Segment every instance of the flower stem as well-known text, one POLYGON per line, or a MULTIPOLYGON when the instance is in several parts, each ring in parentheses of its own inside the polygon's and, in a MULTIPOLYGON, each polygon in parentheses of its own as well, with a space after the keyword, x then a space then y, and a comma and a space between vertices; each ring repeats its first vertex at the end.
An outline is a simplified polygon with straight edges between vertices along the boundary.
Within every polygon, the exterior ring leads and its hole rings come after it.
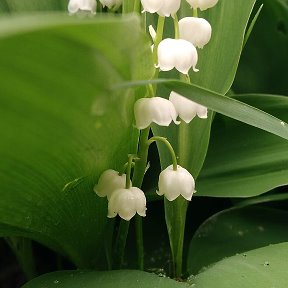
POLYGON ((114 259, 113 268, 116 269, 120 269, 123 263, 125 249, 127 237, 129 229, 130 221, 128 221, 121 219, 120 222, 119 228, 115 242, 114 249, 114 259))
POLYGON ((134 0, 134 10, 133 8, 134 12, 135 12, 139 14, 140 12, 140 0, 134 0))
POLYGON ((129 154, 128 156, 128 160, 126 172, 126 179, 125 188, 128 189, 129 189, 131 185, 130 184, 131 170, 133 162, 133 160, 135 157, 135 155, 129 154))
POLYGON ((197 8, 193 8, 193 17, 198 17, 198 9, 197 8))
POLYGON ((173 15, 174 30, 175 36, 174 35, 175 39, 179 39, 180 35, 179 30, 179 24, 177 14, 173 15))
POLYGON ((157 65, 158 61, 158 56, 157 54, 158 46, 162 39, 163 35, 164 26, 165 22, 165 17, 159 16, 158 19, 157 27, 156 36, 154 43, 153 54, 153 60, 155 65, 157 65))
MULTIPOLYGON (((139 188, 141 188, 143 181, 143 180, 145 173, 147 162, 148 153, 149 145, 147 145, 147 141, 149 136, 150 127, 146 127, 148 128, 142 130, 141 133, 139 141, 139 145, 138 154, 139 160, 135 163, 133 179, 132 178, 133 185, 139 188)), ((138 264, 138 268, 141 270, 145 269, 144 268, 144 250, 142 226, 142 218, 138 215, 136 215, 135 226, 136 224, 136 236, 137 248, 138 264)))
POLYGON ((155 141, 159 141, 165 144, 169 151, 172 159, 173 166, 173 170, 176 171, 177 169, 177 158, 174 150, 170 143, 166 138, 159 136, 152 136, 148 141, 148 145, 152 144, 155 141))

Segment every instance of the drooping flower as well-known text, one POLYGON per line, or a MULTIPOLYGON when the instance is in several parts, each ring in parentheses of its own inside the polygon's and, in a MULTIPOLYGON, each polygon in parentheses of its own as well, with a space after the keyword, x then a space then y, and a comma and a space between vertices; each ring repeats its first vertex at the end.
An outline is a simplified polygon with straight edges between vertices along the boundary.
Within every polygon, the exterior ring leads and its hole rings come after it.
POLYGON ((119 214, 119 216, 125 220, 129 221, 136 213, 143 217, 147 216, 146 215, 146 199, 145 195, 142 190, 136 187, 132 187, 128 189, 118 189, 113 192, 109 201, 108 206, 108 218, 112 218, 119 214))
MULTIPOLYGON (((126 174, 122 174, 120 177, 118 172, 114 170, 110 169, 108 169, 102 173, 98 181, 98 185, 97 183, 94 188, 94 192, 100 197, 106 197, 107 195, 108 201, 114 191, 121 188, 125 188, 126 180, 126 174)), ((131 181, 130 180, 130 185, 132 185, 131 181)))
POLYGON ((218 0, 186 0, 191 6, 191 8, 200 8, 201 11, 205 10, 214 6, 217 4, 218 0))
POLYGON ((207 107, 201 105, 173 91, 170 94, 169 99, 173 104, 177 113, 181 119, 187 123, 188 123, 197 115, 199 118, 206 119, 207 117, 208 112, 207 107))
POLYGON ((195 46, 201 48, 208 43, 211 37, 212 30, 211 26, 208 21, 203 18, 193 17, 184 17, 186 18, 182 18, 179 22, 179 28, 180 38, 186 40, 190 42, 195 46))
POLYGON ((163 195, 170 201, 175 200, 181 194, 186 200, 190 201, 195 190, 195 182, 193 176, 184 168, 178 165, 177 166, 177 170, 173 170, 173 165, 170 165, 164 170, 160 173, 158 185, 159 191, 157 191, 157 195, 163 195))
POLYGON ((110 9, 114 7, 118 7, 122 4, 122 0, 99 0, 103 7, 107 6, 110 9))
POLYGON ((157 67, 158 67, 163 71, 169 71, 175 68, 180 72, 187 75, 191 67, 192 67, 195 72, 199 71, 196 66, 198 60, 198 56, 197 51, 193 44, 185 40, 181 39, 176 39, 166 38, 159 43, 157 53, 158 51, 158 63, 157 67))
POLYGON ((176 124, 181 123, 175 119, 178 117, 176 111, 173 105, 169 100, 159 97, 154 97, 152 98, 142 98, 136 101, 134 105, 134 112, 136 123, 136 127, 139 129, 145 129, 153 122, 159 125, 164 126, 168 126, 172 121, 176 124))
POLYGON ((73 14, 78 12, 79 10, 82 11, 90 12, 93 14, 97 13, 96 12, 96 7, 97 5, 96 0, 70 0, 68 4, 68 9, 69 13, 73 14))
POLYGON ((143 10, 142 13, 145 12, 153 13, 157 12, 159 14, 157 15, 168 17, 171 15, 173 16, 179 10, 181 2, 181 0, 141 0, 142 6, 143 6, 143 10))

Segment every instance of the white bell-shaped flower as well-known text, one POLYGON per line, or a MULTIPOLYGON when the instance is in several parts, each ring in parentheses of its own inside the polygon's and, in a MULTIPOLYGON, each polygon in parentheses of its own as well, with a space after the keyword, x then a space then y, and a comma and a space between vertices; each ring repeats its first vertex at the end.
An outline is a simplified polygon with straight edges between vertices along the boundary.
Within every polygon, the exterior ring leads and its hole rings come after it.
POLYGON ((187 75, 191 67, 192 67, 195 72, 199 71, 196 66, 198 60, 198 56, 197 51, 193 44, 185 40, 181 39, 176 39, 166 38, 159 43, 157 53, 158 51, 158 63, 157 67, 158 67, 163 71, 169 71, 175 68, 180 72, 187 75))
POLYGON ((157 15, 168 17, 171 15, 173 16, 179 10, 181 2, 181 0, 141 0, 142 6, 143 6, 143 10, 142 13, 145 12, 153 13, 157 12, 159 14, 157 15))
POLYGON ((173 105, 169 100, 159 97, 154 97, 150 98, 142 98, 136 101, 134 107, 134 112, 136 123, 136 127, 139 129, 145 129, 153 122, 161 126, 168 126, 172 121, 176 124, 179 124, 180 122, 176 120, 177 116, 177 113, 173 105))
POLYGON ((70 0, 68 4, 68 9, 69 13, 73 14, 78 12, 79 11, 83 11, 90 12, 93 14, 95 14, 97 5, 96 0, 70 0))
POLYGON ((118 7, 122 4, 122 0, 99 0, 103 7, 107 6, 110 9, 114 7, 118 7))
POLYGON ((190 201, 195 190, 195 182, 193 176, 184 168, 178 165, 177 166, 177 170, 173 170, 173 165, 170 165, 164 170, 160 173, 158 185, 159 191, 157 191, 157 195, 163 195, 170 201, 175 200, 181 194, 186 200, 190 201))
POLYGON ((208 21, 203 18, 193 17, 184 17, 186 18, 182 18, 179 22, 179 30, 180 38, 186 40, 190 42, 195 46, 201 48, 208 43, 211 37, 212 30, 211 26, 208 21))
POLYGON ((113 192, 109 201, 108 206, 108 218, 112 218, 119 214, 119 216, 125 220, 129 221, 136 213, 143 217, 147 216, 146 215, 146 199, 145 195, 142 190, 136 187, 132 187, 128 189, 118 189, 113 192))
POLYGON ((169 99, 173 104, 177 113, 181 119, 187 123, 188 123, 197 115, 199 118, 206 119, 207 117, 208 112, 207 107, 201 105, 173 91, 170 94, 169 99))
POLYGON ((191 6, 191 8, 200 8, 201 11, 205 10, 214 6, 217 4, 218 0, 186 0, 191 6))
MULTIPOLYGON (((98 181, 98 185, 97 183, 94 188, 94 192, 99 196, 102 197, 106 197, 107 195, 108 201, 114 191, 121 188, 125 188, 126 182, 126 174, 122 174, 120 177, 118 172, 114 170, 110 169, 105 171, 104 171, 101 175, 98 181)), ((131 181, 130 180, 130 185, 132 185, 131 181)))

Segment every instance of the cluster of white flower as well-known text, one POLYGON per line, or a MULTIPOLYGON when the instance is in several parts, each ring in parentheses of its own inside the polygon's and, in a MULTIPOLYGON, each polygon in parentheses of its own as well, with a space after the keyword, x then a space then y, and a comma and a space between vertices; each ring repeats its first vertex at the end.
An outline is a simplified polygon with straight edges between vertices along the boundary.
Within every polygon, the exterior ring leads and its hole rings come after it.
MULTIPOLYGON (((97 13, 96 12, 97 4, 96 0, 69 0, 68 7, 68 9, 69 13, 74 14, 80 11, 90 12, 93 14, 97 13)), ((115 7, 119 7, 122 3, 122 0, 99 0, 103 7, 107 6, 110 9, 115 7)))
POLYGON ((108 217, 113 219, 118 213, 120 217, 128 221, 137 213, 141 216, 146 216, 146 199, 143 191, 136 187, 132 187, 131 188, 132 184, 130 180, 130 188, 126 188, 126 174, 119 175, 120 172, 110 169, 103 172, 94 188, 96 194, 101 197, 107 197, 108 201, 108 217))
MULTIPOLYGON (((132 185, 130 180, 130 188, 125 188, 126 178, 126 174, 119 175, 117 171, 110 169, 103 172, 94 188, 96 194, 101 197, 107 197, 108 201, 108 217, 113 219, 117 214, 124 220, 129 221, 136 213, 142 217, 146 217, 146 198, 144 192, 140 189, 136 187, 131 187, 132 185)), ((161 172, 159 176, 159 184, 158 182, 159 189, 157 192, 158 195, 164 195, 169 201, 173 201, 181 194, 185 199, 190 201, 195 190, 195 183, 191 174, 185 169, 178 165, 177 170, 173 170, 173 166, 171 165, 161 172)))
POLYGON ((189 123, 196 115, 200 118, 204 119, 207 118, 207 108, 188 99, 173 91, 170 94, 169 100, 159 97, 146 98, 142 98, 136 101, 134 107, 134 112, 136 123, 136 127, 139 129, 144 129, 151 125, 153 122, 161 126, 169 126, 172 121, 176 124, 180 124, 180 121, 177 121, 177 116, 187 123, 189 123))
MULTIPOLYGON (((180 73, 187 74, 192 67, 195 73, 199 70, 196 67, 198 59, 198 54, 195 47, 202 48, 210 41, 212 30, 211 26, 208 21, 202 18, 194 17, 185 17, 178 22, 179 32, 179 39, 169 39, 171 38, 164 39, 160 42, 157 49, 158 61, 157 67, 162 71, 168 71, 176 68, 180 73)), ((170 15, 174 18, 180 7, 180 0, 163 0, 159 1, 151 0, 141 0, 144 9, 143 12, 157 13, 161 16, 169 17, 170 15)), ((187 0, 193 9, 205 10, 214 6, 219 0, 187 0)), ((149 26, 149 32, 154 42, 156 33, 153 27, 149 26)))
MULTIPOLYGON (((143 8, 143 12, 154 13, 158 13, 161 19, 171 16, 174 20, 175 32, 175 39, 170 38, 162 39, 162 35, 157 35, 153 27, 150 24, 149 31, 153 42, 152 49, 157 68, 162 71, 169 71, 175 68, 182 74, 188 75, 190 68, 197 72, 198 53, 196 48, 202 48, 210 41, 212 29, 208 21, 202 18, 194 17, 186 17, 178 21, 176 15, 181 5, 181 0, 141 0, 143 8)), ((141 216, 146 216, 146 198, 144 192, 137 187, 133 187, 130 178, 133 158, 130 159, 126 168, 127 174, 121 174, 114 170, 110 169, 103 172, 94 188, 95 193, 100 197, 107 197, 108 201, 108 217, 113 219, 117 214, 122 218, 129 221, 136 213, 141 216)), ((178 117, 188 124, 196 115, 200 118, 207 118, 207 108, 188 99, 172 91, 168 100, 160 97, 142 98, 136 101, 134 107, 134 112, 136 123, 136 127, 141 130, 147 128, 153 123, 163 126, 169 126, 172 121, 176 124, 180 124, 176 117, 178 117)), ((157 195, 163 195, 170 201, 175 200, 178 196, 182 195, 186 200, 190 201, 195 190, 195 182, 193 176, 184 168, 178 165, 176 156, 174 151, 167 139, 158 136, 148 139, 149 146, 153 141, 161 140, 165 142, 172 156, 173 164, 162 171, 159 176, 158 188, 157 195)), ((69 0, 68 9, 69 13, 73 14, 82 11, 96 13, 96 8, 97 4, 96 0, 69 0)), ((203 10, 213 7, 219 0, 186 0, 194 11, 198 9, 203 10)), ((109 9, 118 7, 122 4, 122 0, 99 0, 103 7, 107 6, 109 9)))

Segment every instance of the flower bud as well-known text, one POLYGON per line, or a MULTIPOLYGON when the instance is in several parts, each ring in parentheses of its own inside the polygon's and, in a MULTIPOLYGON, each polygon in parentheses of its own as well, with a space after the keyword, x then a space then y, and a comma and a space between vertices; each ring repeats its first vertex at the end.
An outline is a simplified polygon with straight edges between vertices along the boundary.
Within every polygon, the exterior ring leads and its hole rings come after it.
POLYGON ((122 0, 99 0, 103 7, 107 6, 110 9, 114 7, 118 7, 122 4, 122 0))
POLYGON ((217 4, 218 0, 186 0, 191 6, 191 8, 200 8, 201 11, 205 10, 214 6, 217 4))
POLYGON ((191 17, 184 17, 186 18, 182 18, 179 22, 179 30, 180 38, 186 40, 190 42, 195 46, 201 48, 208 43, 211 37, 212 30, 211 26, 208 21, 203 18, 191 17))
POLYGON ((87 11, 93 13, 91 14, 95 14, 96 12, 96 0, 70 0, 68 4, 68 9, 69 13, 73 14, 78 12, 79 10, 83 11, 87 11))
MULTIPOLYGON (((125 188, 126 182, 126 174, 122 174, 120 177, 118 172, 114 170, 110 169, 105 171, 104 171, 101 175, 98 181, 98 185, 97 183, 94 188, 94 192, 100 197, 106 197, 107 195, 108 200, 109 200, 113 192, 114 191, 120 188, 125 188)), ((130 185, 132 185, 131 181, 130 180, 130 185)))
POLYGON ((163 71, 169 71, 175 68, 180 72, 187 75, 191 67, 192 67, 195 72, 200 71, 195 67, 198 60, 198 56, 196 48, 189 42, 185 40, 181 39, 176 39, 166 38, 159 43, 158 48, 158 63, 157 67, 158 67, 163 71))
POLYGON ((142 6, 143 6, 143 10, 142 13, 145 12, 153 13, 157 12, 159 14, 157 15, 168 17, 171 15, 173 16, 179 10, 181 2, 181 0, 141 0, 142 6))
POLYGON ((158 185, 159 189, 157 192, 158 195, 163 195, 170 201, 175 200, 181 194, 186 200, 190 201, 195 190, 195 182, 193 176, 184 168, 178 165, 177 170, 173 170, 173 165, 171 165, 160 173, 158 185))
POLYGON ((170 93, 169 102, 170 100, 173 104, 177 113, 181 119, 187 123, 189 123, 196 115, 200 118, 205 119, 207 118, 207 114, 208 112, 206 107, 199 104, 185 97, 173 91, 170 93))
POLYGON ((113 192, 109 201, 108 206, 108 213, 107 217, 112 218, 119 214, 119 216, 125 220, 129 221, 136 213, 143 217, 147 216, 146 215, 146 199, 145 195, 142 190, 136 187, 132 187, 128 189, 118 189, 113 192))
POLYGON ((173 105, 169 100, 159 97, 154 97, 152 98, 142 98, 136 101, 134 107, 134 112, 136 123, 136 127, 139 129, 145 129, 153 122, 161 126, 168 126, 172 121, 176 124, 181 123, 175 119, 178 117, 176 111, 173 105))

